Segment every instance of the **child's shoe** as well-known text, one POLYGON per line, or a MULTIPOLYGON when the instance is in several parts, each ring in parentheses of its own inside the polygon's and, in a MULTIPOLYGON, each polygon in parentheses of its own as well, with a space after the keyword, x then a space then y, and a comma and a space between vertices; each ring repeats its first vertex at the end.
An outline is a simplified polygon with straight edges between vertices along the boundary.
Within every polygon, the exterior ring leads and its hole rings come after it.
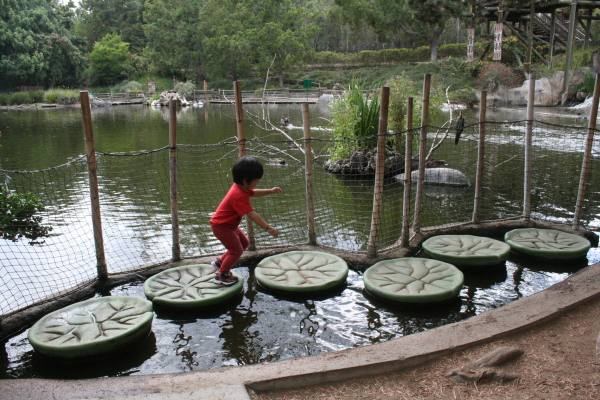
POLYGON ((232 285, 238 282, 238 278, 234 276, 231 272, 226 272, 224 273, 217 273, 215 277, 214 282, 219 284, 226 285, 232 285))
POLYGON ((217 259, 213 261, 212 260, 211 265, 217 270, 219 270, 221 266, 221 262, 217 259))

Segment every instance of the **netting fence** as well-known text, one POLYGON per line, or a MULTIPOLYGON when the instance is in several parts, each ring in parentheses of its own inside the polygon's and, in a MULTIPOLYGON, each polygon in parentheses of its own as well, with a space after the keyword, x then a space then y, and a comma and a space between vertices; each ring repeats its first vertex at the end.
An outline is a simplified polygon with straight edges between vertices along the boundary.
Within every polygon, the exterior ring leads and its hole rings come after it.
MULTIPOLYGON (((96 254, 91 215, 90 188, 86 156, 44 171, 0 171, 3 183, 10 193, 38 197, 45 208, 40 214, 43 225, 52 227, 49 237, 39 239, 42 244, 29 244, 27 240, 3 240, 0 246, 0 317, 37 303, 50 300, 96 278, 96 254)), ((170 196, 170 147, 148 152, 125 154, 96 152, 98 182, 105 256, 109 275, 171 261, 173 244, 170 196)), ((233 139, 209 145, 177 145, 177 183, 179 234, 182 258, 218 255, 224 248, 212 235, 208 220, 232 183, 230 168, 238 157, 239 141, 233 139)), ((313 172, 312 179, 316 245, 365 254, 369 244, 373 212, 374 174, 333 174, 326 171, 324 165, 335 140, 311 139, 313 172)), ((261 216, 281 232, 275 240, 259 228, 253 229, 257 248, 300 245, 308 243, 306 163, 303 140, 282 140, 276 134, 246 141, 247 154, 258 158, 266 169, 260 188, 281 187, 284 193, 253 199, 253 206, 261 216)), ((531 219, 572 225, 588 128, 554 125, 534 120, 532 147, 531 219)), ((526 120, 507 123, 485 122, 485 151, 481 190, 480 221, 523 218, 526 120)), ((431 154, 434 166, 460 172, 468 181, 468 185, 448 185, 448 175, 438 175, 424 184, 420 228, 447 226, 472 222, 477 166, 479 123, 469 120, 458 145, 449 137, 431 154)), ((397 246, 402 229, 404 184, 400 174, 387 174, 384 179, 376 249, 382 251, 397 246)), ((589 229, 599 228, 600 200, 598 190, 598 142, 594 141, 581 225, 589 229)), ((428 149, 446 130, 427 126, 428 149)), ((411 184, 410 203, 410 221, 414 224, 416 192, 411 184)), ((349 147, 359 147, 360 143, 348 141, 349 147)), ((413 131, 416 138, 419 128, 413 131)))

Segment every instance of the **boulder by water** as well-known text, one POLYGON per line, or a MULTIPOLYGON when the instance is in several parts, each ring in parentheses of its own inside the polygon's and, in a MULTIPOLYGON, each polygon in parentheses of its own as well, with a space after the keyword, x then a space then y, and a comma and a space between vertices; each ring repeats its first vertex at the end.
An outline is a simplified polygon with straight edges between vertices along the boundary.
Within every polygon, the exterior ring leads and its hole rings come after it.
POLYGON ((168 90, 161 93, 159 100, 156 100, 151 103, 152 106, 168 106, 170 101, 171 100, 175 100, 178 106, 182 106, 183 107, 192 105, 192 103, 186 100, 186 98, 177 92, 172 90, 168 90))
MULTIPOLYGON (((457 187, 469 187, 470 183, 467 177, 459 170, 448 168, 426 168, 424 171, 424 185, 435 185, 457 187)), ((416 183, 418 178, 418 170, 413 170, 411 174, 411 179, 412 183, 416 183)), ((404 180, 404 173, 396 175, 396 179, 402 183, 404 180)))

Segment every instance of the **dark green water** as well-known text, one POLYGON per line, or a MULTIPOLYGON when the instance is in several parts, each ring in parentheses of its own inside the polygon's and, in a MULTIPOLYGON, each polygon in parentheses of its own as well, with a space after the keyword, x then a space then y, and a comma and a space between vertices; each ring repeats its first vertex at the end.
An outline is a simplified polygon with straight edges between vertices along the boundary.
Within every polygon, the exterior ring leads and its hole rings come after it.
MULTIPOLYGON (((262 291, 254 281, 251 264, 238 269, 246 280, 245 292, 231 303, 195 314, 174 314, 157 309, 151 336, 127 353, 106 359, 56 367, 56 361, 43 358, 33 351, 26 338, 26 331, 5 341, 0 349, 0 378, 78 378, 190 371, 233 365, 245 365, 368 345, 465 319, 544 289, 589 263, 599 261, 597 251, 593 249, 585 262, 567 269, 535 263, 513 256, 502 270, 484 274, 467 274, 464 286, 457 301, 434 309, 390 306, 364 294, 361 273, 352 272, 345 287, 320 298, 292 299, 262 291)), ((534 141, 534 184, 532 192, 533 213, 536 218, 568 222, 573 212, 585 130, 567 129, 563 125, 584 127, 587 122, 574 112, 561 115, 544 109, 535 118, 548 124, 537 124, 534 141)), ((49 168, 74 160, 85 153, 80 109, 0 112, 0 170, 37 170, 49 168)), ((489 142, 485 170, 483 215, 487 218, 518 216, 522 205, 522 175, 523 123, 488 126, 489 142)), ((334 179, 320 190, 316 202, 319 239, 321 243, 350 249, 368 239, 373 183, 348 179, 334 179)), ((97 149, 106 152, 137 152, 162 148, 168 144, 168 110, 155 110, 142 106, 122 106, 92 110, 97 149)), ((137 199, 146 195, 151 202, 152 194, 128 193, 122 181, 118 190, 107 187, 106 215, 109 219, 114 212, 114 230, 129 229, 130 221, 119 219, 119 211, 128 210, 127 219, 147 221, 143 227, 133 229, 126 245, 131 253, 152 260, 151 251, 164 246, 157 256, 165 259, 170 245, 167 203, 158 205, 153 213, 136 213, 137 199)), ((178 116, 178 144, 214 144, 236 136, 234 109, 229 105, 207 105, 203 108, 185 110, 178 116)), ((428 226, 471 219, 473 190, 452 190, 431 188, 425 192, 424 222, 428 226)), ((270 165, 267 171, 277 185, 286 185, 286 195, 271 217, 282 227, 283 236, 292 237, 301 229, 305 220, 296 216, 303 191, 301 169, 291 171, 270 165)), ((435 157, 464 172, 474 183, 477 132, 471 127, 466 130, 458 147, 449 141, 438 149, 435 157)), ((397 238, 400 214, 402 186, 393 180, 386 183, 384 224, 392 242, 397 238)), ((283 116, 292 118, 291 137, 302 138, 300 105, 248 107, 256 115, 268 115, 276 124, 283 116)), ((597 177, 593 173, 584 219, 592 228, 599 225, 597 177)), ((310 106, 313 137, 327 139, 328 107, 310 106)), ((96 295, 130 295, 143 297, 142 282, 134 282, 96 295)), ((523 121, 524 110, 490 112, 488 120, 523 121)), ((283 140, 252 124, 246 119, 246 136, 283 140)), ((206 218, 190 207, 182 213, 187 226, 201 225, 206 218)), ((184 245, 192 249, 208 239, 182 235, 184 245)), ((123 179, 134 181, 136 175, 123 170, 123 179)), ((0 255, 1 269, 9 263, 4 251, 0 255)), ((468 124, 474 123, 475 112, 469 112, 468 124)), ((64 204, 75 209, 76 201, 64 204)), ((324 174, 323 169, 315 168, 316 174, 324 174)), ((134 259, 138 266, 146 259, 134 259)))

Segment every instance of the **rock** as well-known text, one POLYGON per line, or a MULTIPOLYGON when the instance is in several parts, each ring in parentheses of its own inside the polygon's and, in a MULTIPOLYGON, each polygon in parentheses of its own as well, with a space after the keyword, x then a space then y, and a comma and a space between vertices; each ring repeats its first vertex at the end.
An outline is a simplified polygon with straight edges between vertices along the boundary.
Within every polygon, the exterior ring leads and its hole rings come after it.
MULTIPOLYGON (((333 161, 327 161, 324 165, 324 169, 328 172, 333 174, 348 175, 361 175, 374 176, 375 172, 377 153, 375 149, 363 148, 359 149, 355 149, 350 156, 350 158, 333 161)), ((404 170, 404 158, 400 153, 393 151, 386 151, 385 163, 385 176, 395 175, 404 170)))
POLYGON ((170 90, 161 93, 159 100, 156 100, 151 103, 152 106, 168 106, 170 101, 171 100, 175 100, 178 106, 182 106, 183 107, 192 105, 192 103, 187 101, 184 96, 181 95, 177 92, 170 90))
POLYGON ((327 104, 332 102, 334 98, 334 96, 330 94, 324 94, 320 96, 317 101, 318 103, 327 104))
MULTIPOLYGON (((426 168, 424 171, 424 185, 435 185, 457 187, 469 187, 470 183, 468 179, 461 171, 449 168, 426 168)), ((414 185, 418 181, 418 170, 413 170, 411 174, 411 180, 414 185)), ((402 182, 404 181, 404 174, 402 173, 395 177, 397 181, 402 182)))

